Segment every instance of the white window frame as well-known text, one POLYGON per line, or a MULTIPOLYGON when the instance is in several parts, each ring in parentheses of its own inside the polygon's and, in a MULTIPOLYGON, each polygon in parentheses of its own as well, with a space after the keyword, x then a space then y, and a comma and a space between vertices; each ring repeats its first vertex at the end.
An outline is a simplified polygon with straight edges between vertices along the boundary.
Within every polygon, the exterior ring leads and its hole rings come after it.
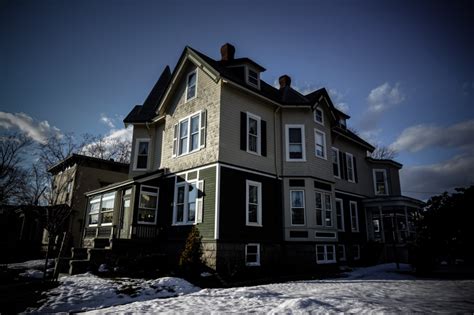
POLYGON ((261 117, 258 116, 251 113, 247 112, 247 122, 246 120, 247 128, 247 136, 246 134, 247 140, 246 142, 247 146, 247 152, 253 154, 261 156, 261 117), (257 151, 251 151, 250 148, 250 143, 249 139, 250 133, 250 118, 257 121, 257 133, 256 138, 257 136, 257 151))
POLYGON ((105 213, 112 212, 112 214, 115 210, 115 205, 116 191, 112 191, 114 192, 108 192, 97 195, 90 199, 88 204, 89 204, 88 214, 87 218, 88 222, 88 227, 110 226, 114 223, 113 222, 107 223, 102 223, 102 214, 105 213), (98 203, 99 205, 98 212, 94 213, 98 216, 97 223, 93 224, 90 224, 90 215, 91 204, 94 203, 98 203), (113 205, 112 210, 106 211, 102 211, 102 205, 104 200, 106 201, 111 199, 115 200, 113 205), (95 198, 96 197, 100 197, 96 199, 97 201, 92 202, 95 198), (105 198, 103 197, 107 195, 111 195, 105 198))
POLYGON ((315 156, 322 159, 327 160, 327 153, 326 136, 325 132, 322 131, 317 129, 314 129, 315 145, 315 156), (318 145, 317 140, 317 135, 318 133, 321 137, 322 135, 322 142, 323 140, 322 148, 323 156, 318 155, 318 151, 317 149, 318 145))
POLYGON ((253 226, 262 227, 262 183, 249 180, 246 180, 246 225, 249 226, 253 226), (250 222, 249 219, 249 190, 250 186, 258 187, 257 188, 257 197, 258 201, 257 206, 257 222, 250 222))
POLYGON ((285 125, 285 133, 286 153, 286 161, 289 162, 306 162, 305 138, 305 125, 301 124, 289 124, 285 125), (289 136, 289 129, 292 128, 297 128, 301 130, 302 146, 302 158, 300 159, 294 159, 290 158, 290 154, 289 147, 290 149, 289 136))
POLYGON ((343 200, 340 198, 335 198, 335 204, 336 222, 336 227, 338 231, 342 231, 343 232, 345 231, 344 222, 344 209, 343 200), (338 220, 337 205, 339 202, 341 205, 341 216, 340 214, 342 226, 341 228, 338 224, 338 220))
POLYGON ((175 179, 174 200, 173 205, 173 226, 192 225, 197 224, 198 210, 198 204, 200 198, 199 195, 199 184, 200 180, 196 179, 191 180, 187 181, 177 182, 177 176, 175 179), (190 221, 188 220, 189 204, 189 185, 195 185, 196 189, 195 211, 194 220, 190 221), (186 187, 184 193, 183 216, 183 222, 177 222, 177 206, 178 188, 182 186, 186 187))
POLYGON ((139 171, 148 170, 150 167, 150 149, 151 139, 149 138, 137 138, 136 140, 135 138, 135 143, 134 162, 133 168, 135 171, 139 171), (141 142, 147 142, 148 144, 147 160, 147 164, 146 168, 139 168, 137 167, 138 161, 139 146, 141 142))
POLYGON ((101 205, 102 195, 99 195, 99 198, 95 200, 97 200, 98 201, 93 201, 97 196, 92 197, 89 201, 88 218, 88 226, 91 227, 95 227, 99 226, 100 222, 100 215, 101 205), (91 224, 90 222, 91 210, 91 206, 94 202, 94 204, 98 203, 99 204, 98 208, 98 212, 94 212, 93 215, 97 215, 97 223, 91 224))
POLYGON ((140 193, 138 198, 137 221, 138 224, 149 225, 155 225, 157 221, 158 212, 159 196, 159 187, 152 186, 146 185, 141 185, 140 188, 140 193), (139 221, 138 217, 138 213, 140 209, 149 210, 154 210, 155 212, 154 222, 139 221), (154 208, 146 208, 141 206, 141 197, 142 193, 144 193, 151 196, 156 196, 156 204, 154 208), (143 191, 143 187, 154 189, 156 189, 156 193, 148 191, 143 191))
POLYGON ((333 172, 334 177, 340 179, 341 177, 341 166, 339 154, 339 149, 334 147, 332 147, 331 150, 331 161, 333 166, 334 162, 332 159, 333 157, 332 155, 334 151, 336 152, 337 164, 338 172, 338 176, 334 175, 334 169, 333 172))
MULTIPOLYGON (((341 248, 342 248, 342 254, 340 258, 338 255, 338 260, 341 261, 345 261, 347 260, 346 255, 345 245, 341 244, 338 244, 338 249, 341 248)), ((339 254, 339 249, 338 252, 339 254)))
POLYGON ((198 74, 197 69, 193 69, 190 73, 187 74, 186 79, 185 98, 185 102, 191 101, 197 97, 198 76, 198 74), (194 73, 195 75, 195 82, 194 87, 195 87, 194 91, 195 91, 194 95, 190 98, 188 100, 188 90, 189 86, 188 85, 189 81, 189 77, 194 73))
POLYGON ((354 244, 353 246, 352 244, 352 248, 353 260, 360 260, 360 245, 358 244, 354 244))
MULTIPOLYGON (((202 149, 201 142, 202 142, 201 137, 201 132, 202 126, 201 128, 202 111, 198 111, 179 120, 177 124, 177 134, 176 154, 178 157, 187 155, 198 151, 202 149), (196 115, 198 118, 198 125, 199 127, 197 132, 198 136, 198 145, 196 149, 189 151, 191 144, 191 136, 193 135, 191 131, 191 121, 196 115), (187 127, 186 142, 185 146, 187 150, 180 153, 181 145, 181 124, 186 121, 187 127)), ((173 131, 174 133, 174 128, 173 131)))
POLYGON ((315 249, 316 251, 316 260, 317 264, 325 264, 336 263, 336 254, 335 245, 331 244, 317 244, 315 249), (322 260, 321 261, 318 257, 318 247, 321 248, 321 247, 324 248, 324 259, 322 260), (328 252, 327 248, 330 247, 332 247, 333 253, 333 259, 328 259, 328 252))
POLYGON ((354 157, 351 153, 347 153, 346 151, 346 169, 347 173, 348 181, 352 183, 355 183, 355 178, 354 161, 354 157), (352 168, 351 169, 350 168, 351 172, 349 172, 349 165, 348 161, 350 160, 352 168), (349 178, 350 177, 352 178, 349 178))
POLYGON ((387 174, 386 169, 373 169, 373 173, 374 191, 375 195, 379 195, 384 196, 388 195, 388 187, 387 174), (377 188, 376 172, 382 172, 384 177, 385 193, 378 193, 377 188))
POLYGON ((356 201, 350 201, 349 204, 350 204, 350 208, 351 226, 351 231, 354 232, 359 232, 359 225, 358 210, 358 206, 356 201), (355 218, 356 225, 354 227, 353 220, 354 216, 355 218), (353 209, 352 205, 356 206, 354 208, 356 210, 353 210, 353 209))
POLYGON ((256 243, 250 243, 245 245, 245 265, 248 266, 260 266, 260 244, 256 243), (248 247, 250 246, 255 246, 257 247, 256 262, 249 262, 247 261, 248 253, 248 247))
POLYGON ((306 220, 305 201, 305 190, 299 189, 293 189, 291 190, 290 191, 290 215, 290 222, 291 226, 305 226, 306 224, 306 220), (292 209, 298 207, 293 207, 292 200, 292 193, 295 192, 302 192, 303 194, 302 198, 303 204, 302 203, 303 213, 303 223, 301 224, 294 224, 293 222, 293 218, 292 213, 293 213, 292 209))
POLYGON ((255 70, 254 68, 251 68, 247 66, 245 68, 245 75, 246 83, 251 86, 256 87, 254 88, 260 89, 260 72, 255 70), (257 84, 255 84, 249 80, 250 75, 250 71, 252 71, 256 73, 257 75, 257 84))
POLYGON ((316 107, 313 113, 314 119, 315 122, 323 126, 324 126, 324 112, 321 108, 317 107, 316 107), (321 121, 318 121, 317 118, 317 111, 320 111, 321 113, 321 121))
POLYGON ((332 227, 333 225, 333 207, 332 194, 330 193, 318 190, 315 190, 315 200, 316 222, 316 226, 325 227, 332 227), (320 194, 321 196, 321 208, 316 208, 316 194, 320 194), (318 224, 317 219, 318 215, 317 212, 321 210, 321 214, 322 224, 318 224), (329 196, 330 200, 330 205, 331 207, 328 211, 326 204, 326 196, 329 196), (327 217, 327 212, 329 212, 331 221, 329 222, 332 224, 327 224, 326 215, 327 217))

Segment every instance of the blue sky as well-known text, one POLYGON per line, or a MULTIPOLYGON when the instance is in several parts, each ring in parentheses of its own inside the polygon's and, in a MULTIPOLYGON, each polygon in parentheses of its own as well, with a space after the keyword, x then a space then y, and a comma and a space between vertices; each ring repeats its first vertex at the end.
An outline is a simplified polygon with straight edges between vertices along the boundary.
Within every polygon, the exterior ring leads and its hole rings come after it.
POLYGON ((402 172, 402 189, 406 195, 422 198, 454 187, 474 184, 474 2, 467 1, 200 1, 2 1, 0 5, 0 130, 22 130, 38 141, 46 134, 52 132, 98 133, 112 136, 124 134, 121 121, 134 105, 142 103, 164 67, 169 64, 173 68, 186 44, 214 58, 219 58, 219 47, 228 41, 236 46, 236 57, 249 57, 268 69, 261 77, 272 85, 281 74, 291 75, 293 86, 305 93, 324 86, 330 91, 334 102, 353 117, 347 122, 369 141, 397 148, 399 152, 397 160, 404 164, 402 172))

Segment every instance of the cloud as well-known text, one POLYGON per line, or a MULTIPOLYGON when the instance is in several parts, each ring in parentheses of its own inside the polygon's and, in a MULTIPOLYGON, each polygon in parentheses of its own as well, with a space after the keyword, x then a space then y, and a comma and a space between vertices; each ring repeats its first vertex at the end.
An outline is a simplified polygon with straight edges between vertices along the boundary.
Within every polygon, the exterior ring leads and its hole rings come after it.
POLYGON ((116 130, 115 129, 110 131, 109 134, 104 137, 104 140, 115 140, 115 139, 123 141, 131 141, 132 139, 133 131, 133 127, 131 126, 129 127, 116 130))
POLYGON ((331 99, 332 100, 335 107, 345 113, 348 113, 350 108, 348 104, 344 102, 345 96, 346 94, 339 91, 333 88, 332 88, 328 90, 328 94, 330 95, 331 99))
POLYGON ((460 122, 447 127, 438 126, 433 124, 422 124, 410 127, 405 129, 390 147, 398 151, 406 150, 412 152, 416 152, 429 147, 455 147, 472 150, 474 147, 474 120, 467 120, 469 121, 460 122))
POLYGON ((24 113, 14 113, 0 112, 0 128, 9 129, 18 129, 22 132, 27 136, 33 140, 40 143, 45 143, 48 137, 52 135, 61 135, 60 130, 55 127, 50 125, 48 121, 45 120, 40 122, 36 121, 31 117, 24 113))
POLYGON ((102 113, 101 116, 100 121, 106 125, 110 128, 115 128, 115 126, 114 119, 106 116, 106 115, 102 113))
POLYGON ((371 112, 380 112, 384 111, 394 105, 401 103, 405 98, 399 87, 399 83, 397 83, 392 87, 387 81, 385 83, 371 90, 367 98, 369 106, 368 110, 371 112))

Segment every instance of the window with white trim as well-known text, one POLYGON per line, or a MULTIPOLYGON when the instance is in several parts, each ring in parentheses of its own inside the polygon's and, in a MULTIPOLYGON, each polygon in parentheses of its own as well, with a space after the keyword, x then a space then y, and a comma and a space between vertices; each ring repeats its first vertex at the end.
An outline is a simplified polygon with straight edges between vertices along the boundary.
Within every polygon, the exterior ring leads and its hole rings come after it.
POLYGON ((192 181, 177 182, 175 186, 173 217, 173 225, 187 225, 202 222, 202 196, 203 182, 202 180, 190 180, 192 181))
POLYGON ((112 193, 107 193, 102 195, 96 196, 91 199, 89 203, 89 213, 88 222, 89 226, 103 226, 112 225, 113 219, 114 206, 115 196, 115 192, 110 192, 112 193))
POLYGON ((246 244, 245 247, 245 262, 246 266, 260 266, 260 244, 246 244))
POLYGON ((145 170, 149 168, 149 159, 148 157, 149 153, 149 149, 150 139, 146 138, 142 139, 136 139, 134 166, 135 171, 136 170, 145 170))
POLYGON ((141 185, 140 190, 139 204, 138 215, 138 220, 137 220, 139 224, 156 224, 157 216, 158 204, 159 188, 151 186, 141 185))
POLYGON ((315 130, 315 154, 316 156, 321 158, 326 159, 326 138, 325 133, 316 129, 315 130))
POLYGON ((316 225, 321 226, 332 227, 332 205, 331 194, 315 191, 316 216, 316 225))
POLYGON ((247 112, 247 152, 252 153, 259 155, 261 154, 261 117, 257 116, 247 112))
POLYGON ((323 264, 334 263, 336 262, 335 251, 335 246, 333 245, 316 245, 316 262, 319 264, 323 264))
POLYGON ((248 180, 246 182, 246 226, 262 226, 262 183, 248 180))
POLYGON ((304 190, 290 190, 290 197, 291 225, 304 225, 305 223, 305 207, 304 194, 304 190))
POLYGON ((339 151, 337 148, 333 147, 332 147, 331 151, 332 153, 332 157, 333 173, 334 177, 339 178, 341 173, 339 155, 339 151))
POLYGON ((197 83, 197 72, 198 71, 194 70, 187 75, 186 84, 186 102, 195 98, 197 93, 197 87, 196 89, 197 83))
POLYGON ((251 85, 259 89, 260 89, 260 83, 259 72, 256 71, 248 67, 246 67, 246 78, 247 84, 251 85))
POLYGON ((353 155, 349 153, 346 153, 346 164, 347 174, 347 178, 349 182, 355 182, 354 168, 353 155))
POLYGON ((373 171, 374 189, 375 195, 388 195, 388 190, 387 177, 386 170, 384 169, 374 169, 373 171))
POLYGON ((324 125, 324 117, 323 110, 320 108, 316 108, 314 111, 314 121, 322 125, 324 125))
POLYGON ((343 200, 338 198, 337 198, 335 199, 336 211, 336 222, 337 228, 339 231, 343 231, 345 230, 344 225, 344 219, 343 200))
POLYGON ((359 260, 360 258, 360 245, 356 244, 354 245, 352 245, 352 250, 353 260, 359 260))
POLYGON ((179 156, 187 154, 198 151, 205 146, 205 138, 206 134, 205 130, 206 126, 206 111, 200 111, 180 120, 178 124, 174 125, 173 150, 173 156, 179 156))
POLYGON ((351 224, 351 228, 352 232, 359 232, 358 210, 358 209, 356 201, 350 201, 350 210, 351 224))
POLYGON ((286 139, 286 161, 306 161, 305 148, 305 140, 304 125, 285 125, 286 139))
POLYGON ((338 254, 337 252, 338 260, 341 261, 346 261, 345 245, 343 245, 339 244, 338 247, 338 254))

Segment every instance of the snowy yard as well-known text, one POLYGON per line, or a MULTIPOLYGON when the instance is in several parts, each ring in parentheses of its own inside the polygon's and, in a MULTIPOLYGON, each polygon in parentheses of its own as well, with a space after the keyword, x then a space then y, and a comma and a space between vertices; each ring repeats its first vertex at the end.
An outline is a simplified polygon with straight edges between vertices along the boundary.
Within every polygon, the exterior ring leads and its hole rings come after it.
POLYGON ((89 311, 89 313, 144 312, 182 312, 197 313, 220 312, 248 312, 271 313, 306 312, 474 312, 474 280, 430 280, 418 279, 406 274, 395 273, 395 264, 386 264, 367 268, 361 268, 351 272, 344 278, 325 280, 299 281, 256 286, 221 289, 200 289, 179 278, 163 278, 154 280, 118 279, 112 280, 99 278, 89 274, 63 277, 60 286, 48 292, 48 296, 43 305, 35 311, 42 312, 68 312, 89 311))

